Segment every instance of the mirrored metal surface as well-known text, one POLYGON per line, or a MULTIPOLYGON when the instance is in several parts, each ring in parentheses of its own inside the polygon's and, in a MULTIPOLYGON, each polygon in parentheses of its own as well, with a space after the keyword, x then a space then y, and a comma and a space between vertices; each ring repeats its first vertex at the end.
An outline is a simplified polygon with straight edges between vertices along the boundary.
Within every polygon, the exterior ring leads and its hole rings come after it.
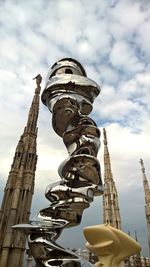
MULTIPOLYGON (((85 70, 81 64, 76 60, 71 58, 64 58, 60 60, 53 65, 48 73, 47 78, 48 79, 55 75, 56 71, 59 71, 59 73, 63 73, 61 72, 62 68, 64 70, 64 69, 66 70, 71 69, 72 71, 72 69, 76 71, 80 75, 86 76, 86 74, 85 70)), ((63 74, 67 73, 67 71, 62 72, 64 73, 63 74)))
POLYGON ((74 186, 73 182, 69 187, 65 181, 61 182, 63 181, 59 182, 49 185, 46 189, 45 195, 48 200, 54 203, 55 203, 61 200, 66 201, 70 200, 68 199, 79 198, 84 198, 89 202, 90 202, 94 199, 93 198, 94 185, 90 184, 87 186, 83 186, 83 184, 82 183, 80 187, 78 182, 78 187, 72 187, 74 186))
POLYGON ((69 93, 70 94, 77 94, 86 98, 92 103, 94 102, 94 100, 96 97, 100 92, 100 88, 97 83, 90 79, 86 77, 73 74, 66 74, 64 75, 58 75, 54 76, 48 80, 48 81, 42 95, 42 100, 45 105, 46 105, 48 100, 52 98, 53 98, 59 94, 69 93))
POLYGON ((84 97, 82 96, 80 96, 74 93, 70 94, 68 93, 64 94, 66 93, 62 94, 59 94, 53 98, 52 97, 48 103, 48 107, 51 112, 53 112, 53 108, 55 103, 59 100, 63 99, 64 98, 69 98, 76 101, 78 98, 78 104, 80 107, 81 113, 87 115, 92 111, 92 105, 90 101, 84 97))
POLYGON ((84 69, 78 61, 70 59, 63 59, 54 64, 47 77, 46 86, 42 95, 42 102, 47 105, 48 109, 52 112, 52 122, 53 128, 58 135, 62 137, 69 154, 69 158, 63 161, 59 167, 58 172, 62 180, 48 186, 45 193, 46 198, 51 202, 47 207, 43 208, 37 213, 29 224, 17 225, 12 228, 23 231, 28 235, 28 243, 32 254, 36 262, 36 267, 42 267, 59 266, 70 267, 70 264, 75 267, 92 266, 91 264, 80 259, 77 255, 70 251, 59 246, 56 242, 63 229, 78 225, 81 221, 84 209, 88 208, 94 197, 103 193, 100 166, 97 156, 98 151, 100 147, 100 132, 96 124, 88 115, 92 109, 92 104, 95 98, 100 93, 100 87, 93 81, 87 77, 84 69))
POLYGON ((69 267, 70 265, 75 267, 79 266, 80 267, 86 266, 90 267, 94 265, 92 265, 86 261, 83 260, 76 255, 76 254, 69 250, 63 248, 56 243, 52 241, 48 241, 46 237, 41 238, 31 234, 28 238, 28 241, 30 245, 30 250, 36 261, 39 267, 43 266, 50 267, 58 266, 69 267))
POLYGON ((63 140, 67 148, 68 152, 70 155, 83 154, 88 154, 96 157, 99 149, 100 147, 100 142, 99 138, 100 136, 100 132, 98 128, 92 125, 88 125, 84 124, 83 125, 78 124, 78 126, 69 131, 66 131, 63 135, 63 140))
POLYGON ((93 184, 97 185, 101 182, 100 169, 99 161, 94 157, 89 155, 83 154, 85 155, 80 154, 82 155, 76 155, 72 156, 64 161, 60 166, 58 170, 60 177, 66 180, 76 180, 76 179, 85 183, 90 182, 93 184))

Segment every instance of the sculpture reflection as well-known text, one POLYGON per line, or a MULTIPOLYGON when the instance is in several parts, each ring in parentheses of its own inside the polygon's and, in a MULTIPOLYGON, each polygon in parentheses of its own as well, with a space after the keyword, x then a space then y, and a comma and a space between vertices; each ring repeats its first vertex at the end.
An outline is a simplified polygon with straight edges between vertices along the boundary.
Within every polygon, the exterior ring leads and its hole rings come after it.
POLYGON ((64 228, 75 226, 80 224, 84 209, 88 208, 94 196, 101 195, 103 191, 101 178, 100 165, 96 157, 100 146, 100 132, 95 122, 88 116, 92 109, 92 104, 100 91, 100 87, 93 81, 87 77, 84 69, 78 61, 69 58, 63 59, 54 64, 47 77, 46 86, 42 95, 42 101, 49 109, 52 113, 52 122, 53 128, 58 135, 63 138, 64 143, 68 151, 69 155, 68 159, 63 161, 58 170, 61 180, 48 186, 46 190, 45 196, 51 203, 48 207, 41 209, 32 220, 30 224, 24 225, 17 225, 12 228, 19 229, 26 232, 28 236, 28 243, 32 254, 36 262, 36 267, 49 266, 63 266, 67 267, 71 266, 92 266, 90 263, 83 261, 74 253, 59 246, 55 241, 59 236, 64 228))

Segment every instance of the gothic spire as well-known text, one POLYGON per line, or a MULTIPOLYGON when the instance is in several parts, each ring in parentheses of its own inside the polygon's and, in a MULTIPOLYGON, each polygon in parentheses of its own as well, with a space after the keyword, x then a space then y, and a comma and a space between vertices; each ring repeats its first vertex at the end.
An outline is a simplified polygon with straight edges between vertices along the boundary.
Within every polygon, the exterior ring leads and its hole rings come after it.
POLYGON ((107 223, 114 227, 121 229, 121 220, 119 208, 118 199, 118 195, 114 180, 113 181, 113 177, 111 169, 111 164, 110 157, 109 153, 108 146, 107 136, 105 128, 103 129, 104 141, 104 185, 103 204, 103 219, 104 223, 107 223))
POLYGON ((149 255, 150 257, 150 190, 148 181, 146 175, 145 170, 144 163, 142 159, 140 159, 141 168, 143 179, 143 183, 145 198, 145 212, 147 225, 148 237, 149 255))
POLYGON ((16 149, 15 154, 11 168, 6 185, 5 189, 1 208, 0 221, 0 267, 8 267, 13 266, 18 267, 22 267, 25 248, 25 241, 26 239, 24 234, 17 231, 12 230, 12 226, 16 224, 23 223, 28 223, 29 219, 32 199, 34 188, 35 173, 37 161, 36 145, 37 133, 37 122, 39 110, 39 103, 40 85, 42 78, 39 74, 35 77, 36 81, 36 87, 35 92, 28 116, 27 124, 22 135, 21 136, 16 149))

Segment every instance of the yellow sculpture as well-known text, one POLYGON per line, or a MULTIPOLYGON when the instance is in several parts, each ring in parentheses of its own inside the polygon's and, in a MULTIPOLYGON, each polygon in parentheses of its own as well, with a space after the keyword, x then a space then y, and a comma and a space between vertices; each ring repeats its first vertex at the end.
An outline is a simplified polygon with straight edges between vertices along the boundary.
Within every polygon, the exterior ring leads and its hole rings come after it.
POLYGON ((87 227, 83 230, 85 237, 88 242, 86 243, 86 247, 97 255, 99 261, 94 265, 97 267, 118 267, 120 262, 124 259, 130 256, 140 252, 141 248, 140 246, 135 240, 125 233, 107 224, 104 224, 100 225, 96 225, 87 227))

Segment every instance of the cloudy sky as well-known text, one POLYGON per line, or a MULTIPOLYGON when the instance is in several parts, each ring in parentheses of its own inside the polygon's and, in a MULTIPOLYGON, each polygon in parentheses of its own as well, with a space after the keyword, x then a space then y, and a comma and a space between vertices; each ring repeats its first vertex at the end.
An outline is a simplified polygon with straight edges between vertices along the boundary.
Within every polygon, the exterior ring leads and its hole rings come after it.
MULTIPOLYGON (((150 168, 148 164, 150 160, 150 122, 149 118, 150 106, 150 46, 150 0, 110 0, 106 1, 102 0, 53 0, 23 1, 1 0, 0 5, 0 117, 1 130, 0 135, 0 201, 2 198, 3 192, 12 161, 16 145, 26 123, 27 116, 34 92, 35 84, 32 78, 40 72, 43 77, 42 90, 44 86, 45 77, 50 67, 58 60, 64 57, 72 57, 78 60, 84 67, 89 77, 101 85, 102 90, 95 102, 93 111, 91 115, 101 129, 106 126, 112 163, 112 170, 118 191, 123 231, 130 231, 133 236, 136 229, 138 238, 142 246, 144 256, 148 255, 145 214, 144 213, 144 198, 142 180, 139 159, 143 158, 145 165, 148 180, 150 176, 150 168)), ((51 115, 41 102, 38 124, 39 129, 38 140, 38 152, 39 156, 36 177, 35 195, 33 199, 32 214, 42 207, 48 204, 44 196, 45 187, 52 182, 60 179, 57 173, 57 169, 60 163, 68 157, 65 147, 60 137, 55 134, 51 125, 51 115)), ((65 230, 60 239, 60 243, 77 248, 83 245, 82 228, 87 225, 102 223, 102 198, 98 197, 84 214, 81 226, 72 230, 65 230)), ((98 158, 99 157, 103 174, 103 141, 98 158)))

